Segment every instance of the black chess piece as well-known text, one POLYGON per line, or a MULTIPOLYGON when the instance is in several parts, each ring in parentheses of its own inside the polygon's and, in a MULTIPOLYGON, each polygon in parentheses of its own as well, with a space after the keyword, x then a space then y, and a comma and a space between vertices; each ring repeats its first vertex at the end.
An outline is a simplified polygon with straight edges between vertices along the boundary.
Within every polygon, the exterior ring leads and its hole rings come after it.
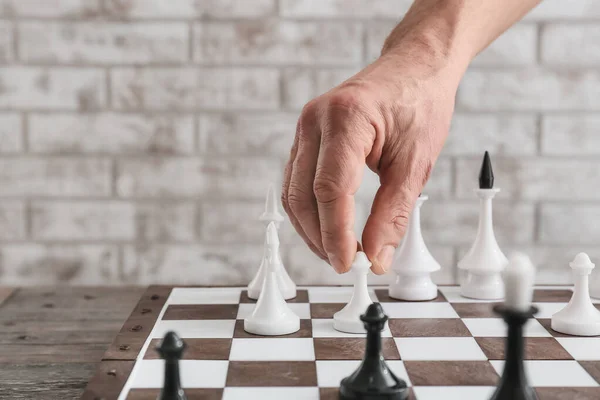
POLYGON ((488 151, 485 152, 479 176, 479 189, 492 189, 494 182, 494 178, 491 161, 488 151))
POLYGON ((179 363, 186 346, 182 339, 174 332, 169 331, 164 337, 156 349, 161 358, 165 360, 164 379, 164 386, 156 400, 187 400, 186 396, 181 386, 179 367, 179 363))
POLYGON ((527 312, 513 310, 503 305, 496 305, 493 310, 502 317, 508 326, 508 333, 505 344, 505 363, 503 372, 496 390, 490 400, 537 400, 538 398, 534 389, 528 383, 524 368, 523 357, 524 359, 524 348, 523 327, 527 320, 537 313, 538 309, 533 306, 527 312))
POLYGON ((395 376, 386 363, 381 351, 381 333, 388 318, 379 303, 372 303, 361 317, 367 332, 365 357, 357 370, 351 375, 341 381, 339 396, 340 400, 404 400, 408 398, 409 391, 406 382, 395 376))

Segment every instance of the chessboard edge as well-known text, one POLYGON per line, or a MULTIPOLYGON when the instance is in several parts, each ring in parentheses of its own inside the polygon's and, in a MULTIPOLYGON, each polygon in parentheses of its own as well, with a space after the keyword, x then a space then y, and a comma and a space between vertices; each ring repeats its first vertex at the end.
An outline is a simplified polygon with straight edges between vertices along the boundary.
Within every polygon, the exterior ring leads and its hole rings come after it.
POLYGON ((173 286, 159 285, 150 285, 144 292, 108 348, 102 357, 102 361, 135 361, 144 344, 151 332, 157 320, 173 289, 173 286))

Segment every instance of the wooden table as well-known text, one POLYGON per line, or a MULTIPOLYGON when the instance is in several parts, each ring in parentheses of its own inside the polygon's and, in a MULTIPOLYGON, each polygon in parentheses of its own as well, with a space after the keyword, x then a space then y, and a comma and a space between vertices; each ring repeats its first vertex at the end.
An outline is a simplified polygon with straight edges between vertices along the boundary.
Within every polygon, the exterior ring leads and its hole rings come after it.
POLYGON ((95 370, 103 354, 136 304, 145 289, 141 287, 80 287, 76 288, 62 287, 0 289, 0 399, 78 399, 95 370))

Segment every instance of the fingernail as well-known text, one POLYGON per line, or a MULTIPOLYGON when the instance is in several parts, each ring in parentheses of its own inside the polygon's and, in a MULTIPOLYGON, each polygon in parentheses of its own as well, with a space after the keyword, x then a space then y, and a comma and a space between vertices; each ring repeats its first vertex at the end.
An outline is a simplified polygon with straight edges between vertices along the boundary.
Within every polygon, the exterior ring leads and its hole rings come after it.
POLYGON ((387 272, 392 262, 393 257, 395 252, 395 247, 389 245, 385 245, 376 258, 376 262, 382 271, 387 272))
POLYGON ((332 253, 328 253, 327 255, 330 263, 337 273, 341 273, 344 271, 344 267, 342 262, 341 262, 340 258, 332 253))

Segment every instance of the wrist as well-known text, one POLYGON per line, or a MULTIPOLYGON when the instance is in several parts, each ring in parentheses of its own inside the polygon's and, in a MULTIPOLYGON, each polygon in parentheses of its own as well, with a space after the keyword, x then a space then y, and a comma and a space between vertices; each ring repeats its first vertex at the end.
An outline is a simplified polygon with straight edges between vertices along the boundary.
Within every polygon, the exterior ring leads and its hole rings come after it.
POLYGON ((430 67, 437 71, 450 71, 460 80, 477 51, 472 48, 470 41, 461 34, 459 23, 459 10, 454 7, 437 7, 433 12, 429 9, 419 9, 419 5, 432 2, 415 2, 415 7, 411 8, 404 18, 393 30, 385 41, 381 53, 381 58, 390 58, 401 59, 416 65, 430 67))

